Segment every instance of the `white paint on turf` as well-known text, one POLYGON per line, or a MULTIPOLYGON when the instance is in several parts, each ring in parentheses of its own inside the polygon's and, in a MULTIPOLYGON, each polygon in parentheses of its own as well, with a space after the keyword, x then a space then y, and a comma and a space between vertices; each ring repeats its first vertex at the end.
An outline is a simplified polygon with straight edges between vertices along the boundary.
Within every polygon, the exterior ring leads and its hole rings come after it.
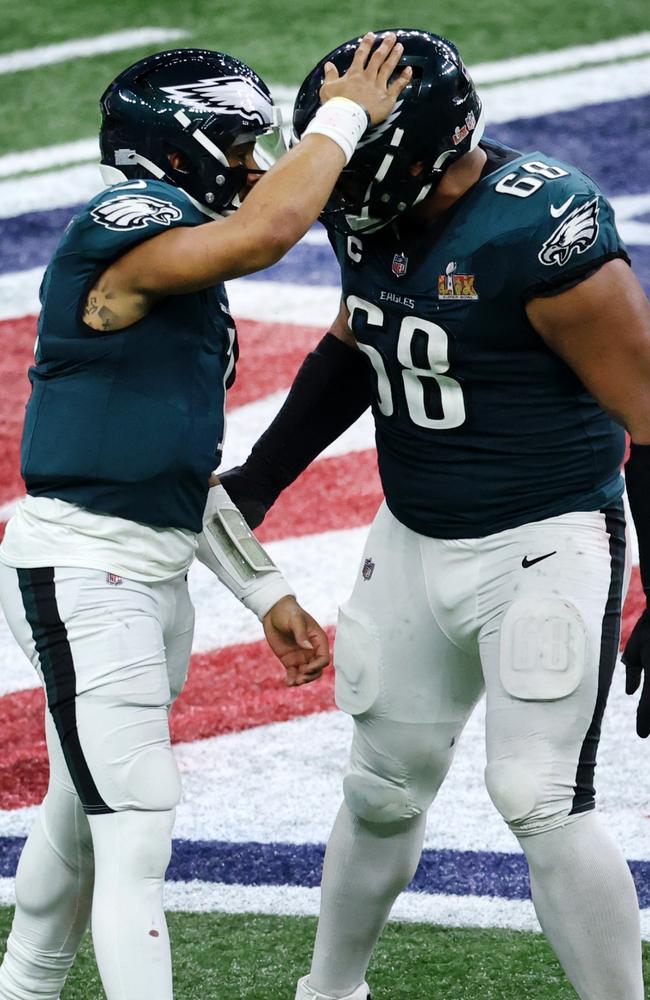
MULTIPOLYGON (((320 889, 289 886, 250 886, 191 882, 167 882, 165 886, 165 906, 168 911, 194 912, 253 913, 283 916, 317 916, 319 911, 320 889)), ((488 897, 457 897, 416 893, 403 893, 397 900, 390 917, 391 921, 419 922, 458 927, 495 928, 541 932, 530 901, 510 900, 488 897)), ((0 906, 11 906, 15 905, 15 888, 13 879, 0 877, 0 906)), ((641 912, 641 931, 644 940, 650 940, 650 910, 641 912)))
MULTIPOLYGON (((518 118, 639 96, 650 92, 649 60, 641 58, 602 66, 603 61, 649 52, 648 31, 638 35, 588 46, 582 46, 491 63, 476 64, 472 69, 477 82, 483 86, 489 122, 503 122, 518 118), (531 74, 547 72, 554 75, 515 83, 489 84, 531 74), (578 65, 588 66, 584 69, 572 70, 568 68, 578 65), (567 68, 569 72, 556 72, 559 67, 567 68), (589 63, 597 63, 596 68, 590 68, 589 63)), ((97 157, 97 140, 92 137, 77 142, 39 148, 19 154, 10 154, 0 157, 0 177, 25 171, 48 168, 52 166, 83 162, 97 157)), ((285 121, 290 121, 295 88, 275 86, 274 91, 285 121)))
POLYGON ((474 82, 478 85, 490 84, 531 77, 591 65, 603 66, 603 64, 646 54, 650 52, 650 32, 644 32, 636 35, 625 36, 593 44, 569 47, 553 51, 546 51, 519 57, 496 61, 474 64, 469 67, 474 82))
POLYGON ((0 74, 4 74, 31 69, 64 61, 120 51, 140 46, 160 43, 179 39, 186 36, 187 32, 182 30, 154 27, 142 27, 89 37, 74 39, 65 42, 34 47, 29 49, 17 50, 0 55, 0 74))
POLYGON ((650 59, 644 58, 624 63, 574 71, 537 80, 523 80, 519 82, 504 84, 483 90, 487 127, 491 124, 570 110, 576 108, 619 100, 636 98, 650 93, 650 59))
MULTIPOLYGON (((91 160, 99 162, 99 144, 96 136, 79 140, 40 147, 22 152, 13 152, 0 157, 0 177, 6 177, 34 171, 51 171, 56 167, 61 167, 76 163, 81 163, 91 160)), ((56 181, 53 175, 49 173, 50 181, 55 187, 56 181)))
MULTIPOLYGON (((341 782, 346 764, 351 735, 351 720, 340 712, 328 712, 178 746, 176 750, 183 781, 183 799, 177 811, 175 834, 178 838, 297 843, 325 843, 341 800, 341 782)), ((452 768, 428 817, 425 848, 519 853, 519 845, 495 809, 484 787, 485 749, 485 705, 481 701, 462 735, 452 768)), ((650 775, 639 772, 636 760, 639 750, 634 732, 634 703, 624 695, 622 672, 616 678, 606 716, 597 779, 599 806, 606 822, 628 859, 650 860, 650 819, 644 815, 643 804, 650 801, 650 775), (635 773, 634 783, 624 776, 635 773)))
POLYGON ((98 164, 74 166, 59 171, 27 176, 0 182, 0 218, 14 217, 29 212, 69 207, 83 204, 104 188, 98 164))

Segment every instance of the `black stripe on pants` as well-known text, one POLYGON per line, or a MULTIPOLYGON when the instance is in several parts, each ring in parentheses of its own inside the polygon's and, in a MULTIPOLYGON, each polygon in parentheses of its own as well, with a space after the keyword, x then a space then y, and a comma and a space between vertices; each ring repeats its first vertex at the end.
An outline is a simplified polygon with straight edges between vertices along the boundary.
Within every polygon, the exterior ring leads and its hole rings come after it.
POLYGON ((604 510, 609 541, 611 571, 609 592, 604 614, 601 635, 598 690, 594 714, 582 746, 575 781, 572 815, 591 810, 595 807, 594 775, 602 721, 618 655, 622 608, 622 597, 625 562, 625 516, 622 500, 617 505, 604 510))
POLYGON ((56 598, 53 566, 30 569, 17 569, 18 579, 28 624, 31 629, 45 682, 48 707, 54 721, 68 768, 83 807, 87 813, 97 814, 114 812, 102 799, 87 764, 79 739, 76 716, 76 678, 72 653, 65 626, 59 614, 56 598))

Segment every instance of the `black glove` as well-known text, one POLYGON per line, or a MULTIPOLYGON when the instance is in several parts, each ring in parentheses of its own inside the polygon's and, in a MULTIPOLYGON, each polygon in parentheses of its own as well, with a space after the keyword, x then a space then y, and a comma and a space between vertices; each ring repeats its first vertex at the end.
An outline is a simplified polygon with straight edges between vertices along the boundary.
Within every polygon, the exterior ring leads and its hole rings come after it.
POLYGON ((626 694, 631 695, 635 693, 639 687, 643 676, 643 686, 637 712, 637 733, 642 738, 647 738, 650 734, 650 611, 647 607, 636 624, 622 654, 622 661, 626 668, 626 694))
POLYGON ((233 502, 237 506, 248 525, 253 530, 262 523, 273 501, 267 503, 266 498, 261 495, 259 481, 249 473, 245 465, 235 467, 223 473, 218 474, 221 483, 233 502))

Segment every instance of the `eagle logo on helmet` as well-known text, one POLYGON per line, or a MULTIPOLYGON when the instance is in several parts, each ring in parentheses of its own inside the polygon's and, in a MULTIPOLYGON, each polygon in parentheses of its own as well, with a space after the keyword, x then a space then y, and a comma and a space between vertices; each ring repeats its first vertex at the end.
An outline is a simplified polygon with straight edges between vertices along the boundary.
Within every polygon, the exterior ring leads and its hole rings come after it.
POLYGON ((170 202, 146 195, 120 195, 104 202, 92 209, 90 213, 95 222, 110 230, 117 231, 125 231, 135 229, 143 229, 152 224, 163 226, 169 226, 171 222, 177 221, 182 218, 182 211, 170 202))
POLYGON ((221 114, 237 116, 243 119, 253 127, 257 126, 262 127, 267 126, 273 119, 272 102, 269 96, 249 77, 242 75, 232 75, 204 79, 188 84, 161 87, 161 90, 177 102, 197 110, 217 112, 221 114))
POLYGON ((599 231, 599 202, 597 197, 574 210, 556 229, 544 243, 538 254, 538 258, 542 264, 549 266, 556 265, 562 266, 566 264, 574 252, 581 254, 595 244, 599 231))

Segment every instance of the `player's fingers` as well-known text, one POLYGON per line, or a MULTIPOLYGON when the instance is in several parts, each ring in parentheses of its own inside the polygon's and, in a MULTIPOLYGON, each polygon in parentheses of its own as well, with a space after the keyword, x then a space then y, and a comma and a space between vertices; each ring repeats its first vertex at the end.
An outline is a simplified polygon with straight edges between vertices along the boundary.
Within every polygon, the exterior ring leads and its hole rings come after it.
POLYGON ((637 711, 637 732, 640 737, 646 739, 650 734, 650 671, 646 670, 645 673, 642 691, 637 711))
POLYGON ((367 63, 367 70, 377 76, 385 61, 389 56, 397 42, 396 36, 392 33, 388 33, 381 41, 379 45, 372 53, 367 63))
POLYGON ((323 670, 321 668, 320 670, 307 673, 308 672, 303 671, 298 678, 296 684, 301 685, 311 683, 319 678, 322 674, 323 670))
POLYGON ((282 658, 282 662, 286 668, 290 667, 300 670, 307 664, 311 662, 308 652, 304 650, 293 650, 283 654, 282 658))
POLYGON ((367 32, 362 38, 355 52, 350 68, 347 72, 362 70, 365 66, 376 37, 373 32, 367 32))
POLYGON ((399 95, 408 85, 411 82, 413 73, 412 68, 408 65, 390 85, 388 88, 388 93, 391 98, 396 99, 399 95))
POLYGON ((378 71, 377 78, 380 83, 386 84, 395 70, 404 51, 403 45, 399 42, 397 42, 387 56, 378 71))
POLYGON ((339 75, 337 67, 331 62, 327 62, 324 66, 324 83, 330 83, 335 81, 339 79, 339 75))
POLYGON ((289 628, 297 646, 301 648, 309 651, 313 650, 313 645, 308 634, 306 617, 302 614, 294 614, 291 618, 289 624, 289 628))
POLYGON ((626 665, 626 677, 625 690, 627 695, 631 695, 635 693, 639 686, 643 672, 641 667, 634 664, 630 663, 626 665))
POLYGON ((290 687, 296 686, 300 683, 299 672, 298 668, 293 666, 286 666, 286 673, 285 684, 290 687))

